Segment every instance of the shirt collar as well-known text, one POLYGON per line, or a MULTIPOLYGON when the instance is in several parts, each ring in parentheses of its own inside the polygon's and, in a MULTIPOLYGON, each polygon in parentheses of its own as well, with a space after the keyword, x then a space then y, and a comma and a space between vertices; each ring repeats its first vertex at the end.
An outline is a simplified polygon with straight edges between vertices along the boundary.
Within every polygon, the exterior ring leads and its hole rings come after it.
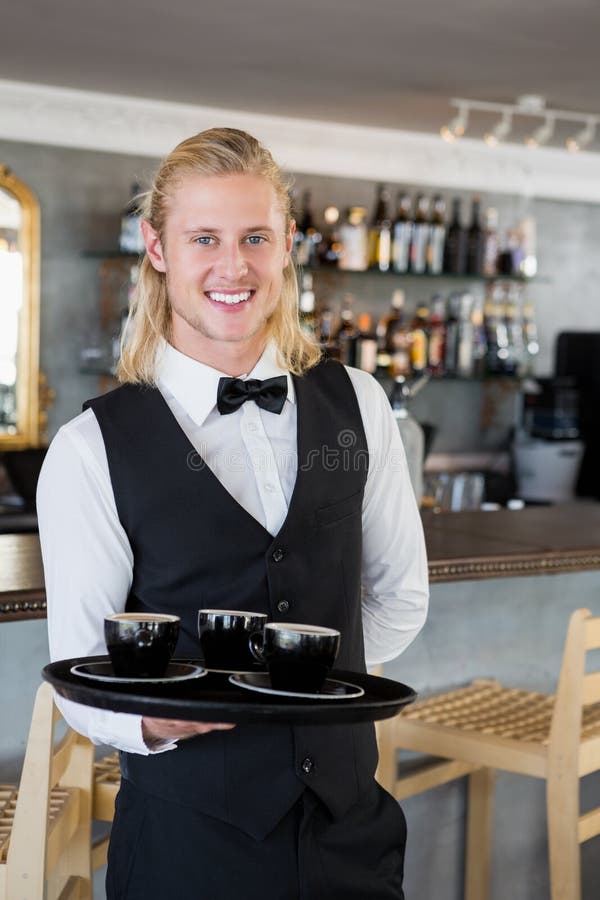
MULTIPOLYGON (((202 425, 216 405, 217 391, 219 379, 227 375, 178 351, 168 342, 164 341, 157 359, 157 383, 169 391, 197 425, 202 425)), ((288 390, 286 399, 292 403, 296 402, 293 382, 290 374, 278 364, 276 347, 271 341, 251 372, 240 376, 244 380, 251 378, 262 380, 283 375, 287 377, 288 390)))

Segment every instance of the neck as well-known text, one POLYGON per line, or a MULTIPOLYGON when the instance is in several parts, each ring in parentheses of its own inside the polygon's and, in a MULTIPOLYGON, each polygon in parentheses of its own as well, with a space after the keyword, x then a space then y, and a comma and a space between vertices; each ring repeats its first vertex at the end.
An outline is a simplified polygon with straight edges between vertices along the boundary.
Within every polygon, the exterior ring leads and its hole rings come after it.
POLYGON ((267 340, 265 333, 254 335, 243 341, 223 341, 212 339, 188 328, 181 329, 175 319, 170 338, 170 342, 175 349, 187 356, 230 376, 236 377, 251 372, 262 355, 266 346, 267 340))

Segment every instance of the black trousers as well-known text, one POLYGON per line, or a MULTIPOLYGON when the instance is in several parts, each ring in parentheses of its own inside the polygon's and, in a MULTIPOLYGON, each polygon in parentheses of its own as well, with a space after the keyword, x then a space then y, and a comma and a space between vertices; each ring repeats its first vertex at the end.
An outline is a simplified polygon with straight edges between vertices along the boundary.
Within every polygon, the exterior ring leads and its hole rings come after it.
POLYGON ((232 826, 202 814, 145 794, 123 779, 117 800, 108 858, 107 900, 280 900, 404 900, 402 886, 406 825, 403 813, 396 801, 375 782, 368 794, 340 820, 334 820, 319 799, 308 790, 272 832, 259 842, 232 826))

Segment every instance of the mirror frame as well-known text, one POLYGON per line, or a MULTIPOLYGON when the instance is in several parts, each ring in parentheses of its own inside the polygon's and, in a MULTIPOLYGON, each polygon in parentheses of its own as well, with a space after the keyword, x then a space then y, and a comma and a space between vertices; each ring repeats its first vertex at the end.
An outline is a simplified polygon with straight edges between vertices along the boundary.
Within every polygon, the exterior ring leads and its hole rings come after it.
POLYGON ((23 300, 19 324, 19 338, 17 360, 17 430, 15 434, 0 434, 0 451, 7 449, 21 449, 39 446, 41 437, 40 408, 39 334, 40 328, 40 213, 37 199, 31 190, 12 173, 10 169, 0 163, 0 188, 13 195, 21 205, 22 223, 20 234, 20 245, 23 257, 23 300))

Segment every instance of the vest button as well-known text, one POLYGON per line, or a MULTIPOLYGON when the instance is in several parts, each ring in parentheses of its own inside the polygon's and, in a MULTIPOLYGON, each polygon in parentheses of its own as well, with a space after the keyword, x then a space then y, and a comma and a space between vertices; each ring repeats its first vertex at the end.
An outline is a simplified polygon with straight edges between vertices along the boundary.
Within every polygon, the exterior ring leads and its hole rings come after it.
POLYGON ((281 548, 277 548, 273 551, 272 555, 272 559, 276 562, 280 562, 284 557, 284 550, 281 548))
POLYGON ((289 610, 290 605, 288 601, 284 600, 282 600, 278 602, 277 606, 277 610, 281 613, 287 613, 289 610))
POLYGON ((301 764, 301 768, 304 774, 309 774, 313 771, 314 765, 313 761, 310 757, 306 757, 301 764))

